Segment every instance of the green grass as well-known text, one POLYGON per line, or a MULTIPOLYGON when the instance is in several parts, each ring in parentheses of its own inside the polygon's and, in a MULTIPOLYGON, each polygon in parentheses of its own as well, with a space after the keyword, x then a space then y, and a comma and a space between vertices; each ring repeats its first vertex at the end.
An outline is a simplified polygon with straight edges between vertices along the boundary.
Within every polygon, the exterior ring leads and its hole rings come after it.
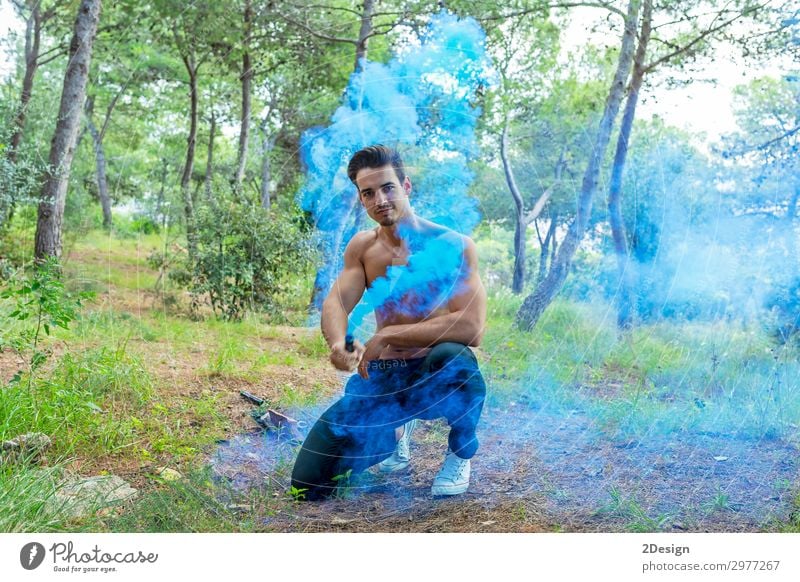
POLYGON ((152 385, 149 376, 139 360, 126 353, 122 347, 115 350, 103 347, 79 353, 66 353, 56 364, 51 372, 40 377, 29 378, 25 376, 17 383, 8 386, 0 391, 0 438, 7 439, 26 432, 41 432, 53 437, 53 447, 56 453, 66 455, 78 449, 83 454, 113 453, 132 444, 138 437, 129 417, 129 411, 141 408, 152 396, 152 385))
POLYGON ((172 533, 183 532, 237 532, 244 533, 264 530, 263 519, 273 514, 276 503, 272 490, 265 486, 264 490, 253 490, 240 494, 227 488, 222 484, 212 482, 211 470, 206 468, 190 472, 183 480, 164 483, 143 495, 136 503, 132 510, 106 521, 104 525, 109 531, 116 532, 172 533))
POLYGON ((609 492, 609 501, 596 511, 594 515, 601 516, 605 515, 616 518, 620 518, 625 521, 625 530, 632 532, 641 533, 661 531, 672 520, 672 516, 665 514, 661 514, 654 516, 649 515, 633 497, 626 494, 613 486, 609 492))
POLYGON ((166 455, 170 457, 174 463, 181 465, 195 461, 198 456, 218 439, 230 431, 230 422, 223 412, 222 394, 205 389, 197 396, 167 405, 160 401, 153 402, 142 418, 135 419, 146 439, 145 443, 136 450, 141 460, 149 460, 156 455, 162 458, 166 455))
POLYGON ((8 533, 76 531, 72 524, 68 527, 67 521, 56 511, 50 510, 49 503, 54 499, 57 489, 57 483, 63 473, 60 467, 39 468, 26 463, 16 463, 14 464, 0 464, 0 507, 4 508, 0 513, 0 532, 8 533))
POLYGON ((490 403, 517 401, 544 401, 558 409, 581 408, 612 436, 631 438, 690 430, 736 433, 749 438, 797 438, 795 428, 800 422, 800 356, 795 346, 776 346, 761 328, 726 322, 667 322, 643 326, 619 335, 606 307, 554 301, 532 333, 520 332, 512 324, 520 299, 504 292, 489 295, 489 321, 482 348, 485 362, 482 368, 490 388, 490 403))

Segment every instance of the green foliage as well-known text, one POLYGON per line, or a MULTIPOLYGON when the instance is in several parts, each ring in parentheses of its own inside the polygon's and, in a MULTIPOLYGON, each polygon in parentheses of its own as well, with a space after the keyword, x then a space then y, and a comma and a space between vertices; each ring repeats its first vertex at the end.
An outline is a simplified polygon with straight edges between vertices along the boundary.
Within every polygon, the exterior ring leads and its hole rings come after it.
POLYGON ((288 283, 289 277, 306 271, 310 264, 311 250, 307 236, 292 215, 267 213, 260 208, 224 201, 201 209, 197 216, 197 256, 194 266, 184 265, 184 270, 173 270, 172 277, 188 286, 197 303, 207 297, 215 313, 226 319, 240 320, 247 310, 268 310, 277 308, 276 299, 288 283))
MULTIPOLYGON (((81 306, 83 301, 94 295, 85 291, 75 296, 66 291, 60 279, 60 267, 56 259, 50 258, 46 262, 34 267, 32 275, 19 277, 10 281, 8 285, 0 294, 0 298, 13 304, 12 310, 4 318, 16 322, 16 326, 3 326, 7 330, 0 337, 0 349, 7 345, 20 354, 31 352, 28 369, 32 372, 47 360, 48 353, 38 348, 43 334, 50 336, 52 326, 68 329, 70 323, 77 318, 77 311, 81 306)), ((17 374, 15 382, 21 377, 17 374)))
POLYGON ((298 488, 295 486, 293 484, 287 494, 292 498, 292 500, 296 502, 305 500, 306 496, 307 488, 298 488))
POLYGON ((34 207, 28 206, 19 206, 15 212, 14 219, 0 226, 0 285, 5 281, 16 275, 19 270, 26 264, 30 264, 33 260, 34 241, 36 221, 36 211, 34 207))
POLYGON ((15 114, 18 102, 10 103, 3 99, 4 95, 0 92, 0 233, 7 225, 7 220, 12 207, 29 205, 33 202, 38 191, 41 186, 41 177, 47 165, 30 147, 20 147, 17 153, 16 161, 12 162, 9 158, 9 151, 11 135, 15 125, 12 120, 15 114))
POLYGON ((776 340, 781 344, 789 342, 800 343, 800 275, 788 284, 778 286, 767 300, 766 307, 772 312, 773 320, 773 333, 776 340))

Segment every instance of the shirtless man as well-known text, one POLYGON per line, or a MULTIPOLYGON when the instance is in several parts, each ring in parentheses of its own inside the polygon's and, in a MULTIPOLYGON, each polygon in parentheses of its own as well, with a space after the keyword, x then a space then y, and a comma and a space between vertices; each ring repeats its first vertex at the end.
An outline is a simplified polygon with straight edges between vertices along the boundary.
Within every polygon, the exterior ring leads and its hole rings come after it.
POLYGON ((378 144, 355 153, 348 166, 348 174, 368 215, 380 225, 375 229, 357 233, 345 249, 343 270, 323 304, 321 330, 331 349, 330 361, 338 370, 359 370, 347 383, 344 396, 331 406, 313 426, 297 457, 292 474, 292 484, 307 500, 326 497, 336 489, 337 476, 359 472, 377 463, 382 472, 394 472, 409 466, 409 441, 417 419, 446 418, 450 426, 446 459, 432 486, 432 495, 455 495, 465 492, 469 486, 470 460, 479 447, 475 432, 485 396, 485 385, 470 347, 479 345, 485 325, 486 295, 479 277, 475 244, 469 238, 415 215, 408 201, 412 186, 397 151, 378 144), (366 344, 346 342, 348 316, 366 292, 385 278, 390 267, 405 269, 413 287, 403 288, 403 273, 396 280, 394 294, 375 307, 377 331, 366 344))

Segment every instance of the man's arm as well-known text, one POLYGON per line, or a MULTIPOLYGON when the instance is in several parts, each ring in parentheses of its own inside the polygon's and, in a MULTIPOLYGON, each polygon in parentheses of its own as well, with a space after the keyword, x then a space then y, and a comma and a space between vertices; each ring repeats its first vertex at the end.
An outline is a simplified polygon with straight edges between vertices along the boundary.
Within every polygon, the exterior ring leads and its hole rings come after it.
POLYGON ((462 271, 460 290, 447 304, 451 312, 410 324, 389 325, 379 330, 367 344, 359 366, 359 371, 366 367, 366 361, 377 357, 386 345, 401 347, 425 347, 447 341, 462 343, 471 346, 478 346, 482 339, 486 318, 486 292, 479 275, 478 267, 477 252, 474 242, 465 237, 465 267, 462 271))
POLYGON ((322 309, 321 324, 322 333, 331 349, 331 362, 340 370, 352 370, 358 362, 358 357, 363 350, 359 343, 355 352, 346 352, 345 347, 345 339, 348 323, 348 315, 362 297, 366 287, 366 278, 361 256, 362 238, 357 234, 347 246, 344 255, 344 265, 343 269, 323 303, 322 309))

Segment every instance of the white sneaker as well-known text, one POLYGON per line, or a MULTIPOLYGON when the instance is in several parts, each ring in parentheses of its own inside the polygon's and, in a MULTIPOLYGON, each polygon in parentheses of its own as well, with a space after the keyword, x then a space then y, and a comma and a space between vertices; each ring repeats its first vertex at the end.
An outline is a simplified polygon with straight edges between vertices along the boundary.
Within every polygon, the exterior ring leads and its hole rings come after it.
POLYGON ((431 492, 433 496, 440 496, 455 495, 463 493, 467 491, 469 485, 470 473, 470 460, 461 458, 448 449, 442 468, 433 481, 431 492))
POLYGON ((404 430, 403 434, 397 443, 397 447, 391 456, 383 461, 378 466, 380 472, 388 473, 403 470, 409 465, 410 459, 410 437, 417 424, 417 420, 414 419, 404 424, 404 430))

